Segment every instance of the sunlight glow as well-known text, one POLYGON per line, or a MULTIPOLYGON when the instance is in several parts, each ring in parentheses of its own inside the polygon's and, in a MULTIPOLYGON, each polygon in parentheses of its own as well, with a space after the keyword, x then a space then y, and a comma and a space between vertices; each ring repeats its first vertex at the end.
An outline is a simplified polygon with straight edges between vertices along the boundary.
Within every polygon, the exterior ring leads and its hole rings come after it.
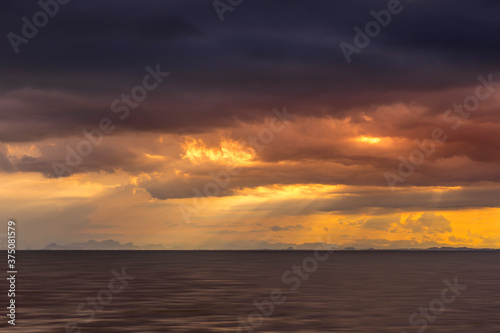
POLYGON ((360 136, 355 139, 355 141, 360 142, 372 144, 380 143, 379 142, 383 139, 375 137, 360 136))
POLYGON ((299 197, 315 197, 321 194, 332 192, 339 187, 335 185, 311 184, 296 184, 294 185, 284 185, 262 186, 250 189, 243 189, 238 192, 238 195, 260 197, 271 197, 274 199, 282 199, 289 198, 293 199, 299 197))
POLYGON ((213 148, 209 147, 200 139, 189 138, 182 146, 186 150, 182 158, 187 159, 194 163, 198 163, 206 161, 218 161, 226 163, 230 163, 239 165, 251 163, 255 155, 254 151, 248 147, 246 147, 237 141, 222 139, 219 147, 215 147, 213 148))
POLYGON ((165 156, 157 155, 153 155, 146 153, 144 153, 145 156, 152 159, 165 159, 165 156))

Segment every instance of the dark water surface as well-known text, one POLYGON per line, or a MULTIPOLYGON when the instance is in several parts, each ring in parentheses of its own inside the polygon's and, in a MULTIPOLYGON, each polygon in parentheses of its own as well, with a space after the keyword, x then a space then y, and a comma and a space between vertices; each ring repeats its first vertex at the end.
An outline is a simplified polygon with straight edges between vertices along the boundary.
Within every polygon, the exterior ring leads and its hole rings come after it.
MULTIPOLYGON (((253 301, 270 305, 271 293, 275 288, 284 292, 285 303, 273 305, 274 309, 264 306, 263 311, 271 314, 257 326, 261 315, 254 315, 254 332, 418 332, 500 332, 500 252, 335 252, 314 271, 314 260, 306 261, 311 272, 306 280, 289 271, 284 282, 281 276, 295 265, 301 266, 305 258, 313 258, 313 251, 55 251, 23 251, 18 253, 18 268, 16 300, 17 310, 16 326, 6 325, 7 285, 2 283, 1 298, 4 318, 0 324, 0 332, 66 332, 65 326, 72 322, 76 326, 69 332, 238 332, 238 317, 247 319, 250 314, 259 313, 253 301), (457 276, 459 284, 468 286, 454 300, 447 303, 441 302, 441 292, 446 286, 444 280, 454 281, 457 276), (445 304, 445 310, 441 314, 415 317, 416 326, 409 325, 409 316, 421 308, 428 308, 433 301, 435 311, 440 312, 439 304, 445 304), (121 273, 124 267, 126 274, 136 277, 123 283, 111 283, 114 293, 110 290, 110 281, 114 279, 113 269, 121 273), (94 311, 88 300, 97 302, 94 311), (97 299, 98 294, 103 305, 97 299)), ((240 332, 251 332, 249 326, 240 332)), ((446 295, 450 300, 454 294, 450 292, 446 295)))

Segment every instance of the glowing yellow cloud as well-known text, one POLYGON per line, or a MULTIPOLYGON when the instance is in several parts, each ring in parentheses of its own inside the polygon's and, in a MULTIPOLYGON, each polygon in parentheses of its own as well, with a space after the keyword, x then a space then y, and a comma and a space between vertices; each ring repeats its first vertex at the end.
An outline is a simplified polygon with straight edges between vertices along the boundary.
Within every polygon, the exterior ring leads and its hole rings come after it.
POLYGON ((373 144, 379 143, 382 139, 381 138, 373 137, 361 136, 354 139, 356 140, 354 141, 366 143, 373 144))
POLYGON ((261 186, 250 189, 239 190, 238 195, 244 196, 265 197, 271 197, 274 199, 291 199, 307 197, 314 197, 331 192, 339 188, 335 185, 311 184, 295 184, 293 185, 283 185, 261 186))
POLYGON ((154 155, 146 153, 144 153, 145 156, 151 159, 165 159, 165 156, 158 155, 154 155))
POLYGON ((23 156, 41 157, 41 153, 39 149, 36 145, 30 144, 18 144, 16 145, 8 145, 6 146, 7 150, 7 155, 13 157, 20 158, 23 156))
POLYGON ((0 180, 2 184, 2 188, 0 191, 0 198, 7 200, 18 200, 20 205, 25 202, 34 200, 38 204, 43 204, 43 202, 38 199, 42 197, 46 200, 61 200, 75 198, 89 198, 97 196, 106 190, 115 187, 114 185, 105 185, 101 183, 87 180, 84 175, 80 174, 70 177, 55 179, 48 179, 37 173, 16 173, 12 174, 0 174, 0 180))
POLYGON ((185 151, 183 158, 189 160, 194 163, 198 163, 206 161, 219 161, 238 165, 251 163, 255 155, 251 148, 247 147, 236 141, 226 139, 222 139, 219 147, 211 148, 209 147, 200 139, 189 138, 182 146, 185 151))

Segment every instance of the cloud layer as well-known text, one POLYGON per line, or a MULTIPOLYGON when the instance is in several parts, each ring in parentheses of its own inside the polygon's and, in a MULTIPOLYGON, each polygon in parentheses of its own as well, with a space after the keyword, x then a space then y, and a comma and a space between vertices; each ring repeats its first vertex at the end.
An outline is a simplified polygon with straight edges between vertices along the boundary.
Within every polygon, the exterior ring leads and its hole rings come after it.
MULTIPOLYGON (((203 239, 197 242, 184 238, 173 246, 190 248, 210 244, 235 244, 244 233, 269 242, 288 244, 316 242, 315 238, 335 230, 334 243, 381 246, 447 244, 500 246, 495 235, 477 236, 484 232, 491 233, 498 218, 500 170, 499 107, 500 78, 499 47, 491 33, 499 29, 499 3, 485 0, 458 4, 449 0, 437 4, 427 1, 403 3, 404 8, 360 54, 355 54, 348 65, 338 43, 353 43, 356 25, 361 28, 374 17, 369 12, 385 9, 388 1, 305 3, 301 1, 250 1, 228 14, 222 24, 210 2, 180 1, 147 1, 72 2, 59 8, 59 13, 15 54, 7 36, 1 40, 0 57, 0 173, 6 184, 1 194, 10 204, 10 213, 30 220, 46 241, 42 225, 69 225, 50 240, 65 243, 118 236, 123 243, 137 230, 122 214, 116 199, 127 203, 130 216, 147 215, 150 222, 143 244, 175 240, 159 230, 189 231, 203 239), (113 103, 134 96, 135 87, 143 85, 148 66, 171 74, 135 106, 128 105, 130 114, 122 120, 113 103), (17 184, 28 184, 33 193, 50 193, 51 201, 32 196, 26 211, 25 195, 14 194, 17 184), (105 118, 115 127, 95 144, 87 133, 95 133, 105 118), (483 226, 465 230, 465 218, 455 214, 461 211, 483 226), (193 220, 185 221, 178 207, 190 208, 193 220), (86 193, 83 200, 72 192, 75 187, 86 193), (433 133, 437 130, 447 139, 437 142, 433 133), (53 164, 70 168, 58 175, 53 164), (104 203, 117 209, 104 213, 104 203), (92 152, 74 156, 87 146, 92 152), (286 110, 295 117, 277 116, 286 110)), ((0 32, 22 34, 22 16, 31 18, 40 8, 36 1, 6 3, 0 15, 0 32)), ((27 244, 39 244, 35 237, 28 237, 27 244)))

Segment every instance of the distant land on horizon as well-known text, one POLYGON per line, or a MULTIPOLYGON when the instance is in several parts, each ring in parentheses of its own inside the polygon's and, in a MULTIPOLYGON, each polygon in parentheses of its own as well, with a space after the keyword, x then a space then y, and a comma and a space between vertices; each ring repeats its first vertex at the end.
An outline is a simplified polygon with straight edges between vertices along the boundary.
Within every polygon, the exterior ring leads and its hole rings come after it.
POLYGON ((100 241, 90 240, 86 242, 77 242, 66 245, 59 245, 53 242, 40 250, 165 250, 164 246, 160 244, 150 244, 142 246, 135 245, 130 242, 125 244, 121 244, 120 242, 109 239, 109 240, 100 241))
POLYGON ((451 247, 409 248, 365 248, 343 247, 336 244, 318 243, 293 244, 260 242, 253 247, 247 248, 220 249, 212 248, 183 249, 181 248, 167 248, 161 244, 136 245, 131 242, 123 244, 114 240, 109 239, 101 241, 91 240, 84 242, 76 242, 65 245, 60 245, 53 243, 39 249, 26 248, 25 250, 108 250, 112 251, 121 250, 154 250, 158 251, 165 250, 199 250, 214 251, 218 250, 223 251, 239 250, 243 251, 260 250, 276 250, 280 251, 287 250, 291 251, 296 250, 301 251, 314 250, 320 248, 323 250, 346 251, 486 251, 500 251, 500 249, 484 248, 451 247))

